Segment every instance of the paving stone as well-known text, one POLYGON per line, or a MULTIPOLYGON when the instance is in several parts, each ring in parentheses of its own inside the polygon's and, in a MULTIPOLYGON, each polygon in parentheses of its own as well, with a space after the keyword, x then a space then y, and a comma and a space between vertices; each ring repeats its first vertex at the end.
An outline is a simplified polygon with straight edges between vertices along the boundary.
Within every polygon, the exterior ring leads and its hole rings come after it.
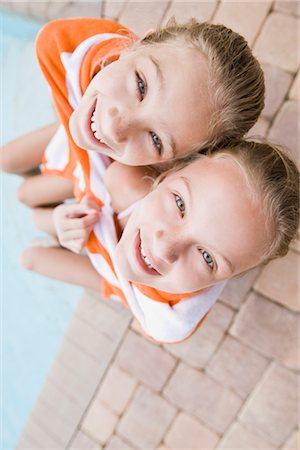
POLYGON ((26 438, 35 444, 35 448, 38 450, 61 450, 64 446, 64 442, 51 435, 38 424, 31 415, 28 421, 24 430, 26 438))
POLYGON ((300 100, 300 71, 298 71, 296 78, 295 78, 289 93, 289 98, 295 100, 300 100))
POLYGON ((242 403, 241 398, 231 391, 217 383, 209 376, 182 363, 180 363, 169 382, 164 390, 164 394, 167 399, 182 409, 198 418, 212 429, 218 433, 223 433, 235 417, 242 403))
POLYGON ((299 430, 295 430, 287 441, 282 448, 282 450, 299 450, 300 446, 300 434, 299 430))
POLYGON ((123 337, 128 327, 132 317, 128 309, 116 302, 112 301, 104 300, 98 295, 93 295, 89 292, 85 293, 77 308, 76 307, 75 315, 85 322, 86 322, 94 329, 99 332, 113 342, 119 342, 123 337))
POLYGON ((139 2, 129 1, 126 5, 119 18, 120 22, 127 27, 135 32, 136 34, 141 35, 147 31, 152 28, 156 28, 161 22, 168 5, 167 1, 155 0, 151 2, 139 2))
POLYGON ((133 447, 130 446, 126 443, 125 443, 123 439, 116 435, 113 435, 108 444, 105 448, 104 450, 134 450, 133 447))
POLYGON ((55 361, 58 363, 62 363, 65 367, 71 371, 76 372, 76 376, 82 380, 90 383, 92 378, 93 379, 100 377, 106 368, 108 361, 105 361, 99 358, 98 360, 87 354, 83 350, 78 348, 74 343, 65 338, 62 343, 58 353, 55 361))
POLYGON ((265 118, 263 117, 259 117, 257 121, 251 129, 250 129, 246 135, 246 137, 252 139, 250 140, 259 141, 262 139, 260 138, 265 138, 268 132, 270 126, 270 122, 265 118))
POLYGON ((114 365, 110 367, 108 372, 101 385, 97 396, 99 400, 107 405, 117 414, 121 414, 124 410, 129 400, 132 395, 137 384, 137 381, 132 377, 124 372, 114 365))
POLYGON ((266 266, 264 268, 255 283, 254 287, 256 291, 269 298, 270 298, 294 311, 300 311, 300 300, 299 296, 300 292, 300 281, 299 276, 300 258, 300 254, 290 250, 289 253, 284 257, 272 261, 266 266))
POLYGON ((103 14, 105 18, 109 18, 111 19, 118 20, 121 14, 123 9, 125 8, 127 1, 122 1, 106 0, 104 6, 104 14, 103 14))
POLYGON ((260 449, 263 450, 275 450, 275 446, 272 445, 264 439, 258 436, 253 430, 249 430, 242 424, 236 421, 232 426, 226 433, 217 447, 216 450, 223 450, 228 449, 232 450, 234 449, 243 450, 241 449, 248 450, 260 449))
POLYGON ((100 330, 97 331, 84 321, 80 319, 75 315, 71 319, 71 324, 65 335, 67 339, 80 349, 93 358, 97 359, 100 358, 104 361, 109 361, 111 358, 118 343, 118 342, 110 340, 106 335, 102 334, 100 330))
POLYGON ((227 283, 224 289, 220 295, 220 299, 227 304, 236 309, 238 309, 245 299, 253 284, 257 278, 261 270, 260 266, 250 270, 244 274, 231 279, 227 283))
POLYGON ((266 91, 265 106, 262 112, 262 116, 270 120, 274 117, 286 96, 289 89, 291 85, 293 78, 292 74, 278 67, 267 64, 263 64, 262 68, 264 72, 266 91))
POLYGON ((262 2, 251 2, 251 5, 247 2, 240 2, 224 1, 220 3, 216 13, 214 16, 213 23, 223 24, 235 31, 243 35, 250 46, 253 43, 264 21, 271 6, 271 1, 267 0, 262 2))
POLYGON ((221 384, 226 387, 230 388, 243 398, 246 398, 264 372, 268 364, 268 360, 230 336, 227 336, 221 344, 206 368, 206 372, 221 384))
POLYGON ((283 367, 276 364, 272 364, 262 380, 244 406, 240 416, 240 420, 247 425, 254 427, 258 435, 264 438, 275 446, 281 446, 287 440, 297 423, 297 401, 296 397, 297 387, 297 381, 299 384, 299 377, 293 372, 283 367))
MULTIPOLYGON (((299 339, 298 342, 298 344, 296 339, 292 342, 290 347, 287 353, 285 354, 281 360, 281 363, 288 368, 300 371, 299 347, 299 339)), ((300 330, 300 319, 299 314, 296 318, 297 322, 297 329, 300 330)))
POLYGON ((299 142, 299 138, 298 133, 299 129, 298 125, 299 121, 299 102, 292 100, 287 100, 282 106, 278 114, 277 115, 268 135, 268 139, 275 143, 285 146, 294 158, 299 161, 300 155, 299 142))
POLYGON ((297 320, 296 315, 285 308, 269 300, 254 292, 249 295, 249 296, 237 315, 229 333, 245 343, 250 347, 268 357, 284 360, 289 353, 292 346, 296 345, 297 327, 297 320))
POLYGON ((39 448, 38 444, 35 444, 34 441, 33 441, 23 433, 19 441, 18 442, 16 447, 15 450, 39 450, 39 448))
POLYGON ((188 20, 193 17, 200 21, 210 21, 216 8, 217 1, 213 0, 211 1, 204 1, 199 2, 195 1, 194 2, 190 1, 175 1, 171 2, 170 8, 168 9, 163 21, 163 24, 165 24, 169 18, 174 16, 178 22, 182 23, 188 20))
POLYGON ((174 345, 165 345, 164 347, 168 352, 177 357, 198 368, 203 368, 214 352, 221 341, 232 320, 234 314, 230 308, 220 303, 216 303, 210 312, 202 325, 192 337, 185 341, 174 345))
POLYGON ((42 401, 49 409, 53 413, 54 412, 59 417, 61 421, 65 422, 73 426, 73 429, 75 429, 81 418, 82 414, 82 407, 66 394, 58 389, 50 380, 46 380, 37 402, 42 401))
POLYGON ((118 416, 103 404, 97 399, 95 399, 89 408, 84 418, 81 426, 83 431, 93 439, 101 444, 105 444, 113 432, 118 420, 118 416))
POLYGON ((254 52, 257 56, 260 62, 267 63, 280 67, 284 70, 296 72, 299 64, 297 47, 294 43, 298 40, 297 27, 299 26, 297 18, 289 15, 273 12, 268 16, 260 34, 257 39, 254 48, 254 52))
POLYGON ((47 11, 47 16, 48 20, 53 20, 60 17, 62 10, 71 2, 64 0, 58 2, 54 1, 49 2, 48 8, 47 11))
POLYGON ((161 389, 167 380, 175 365, 176 360, 156 344, 151 343, 145 338, 138 335, 131 331, 129 331, 124 340, 116 357, 116 364, 142 382, 157 391, 161 389))
POLYGON ((132 444, 136 448, 142 450, 153 450, 157 448, 176 413, 175 408, 162 398, 142 385, 137 391, 133 399, 121 420, 117 429, 118 433, 132 444))
POLYGON ((29 1, 22 2, 15 0, 11 0, 8 2, 1 2, 1 7, 5 8, 7 10, 11 10, 15 11, 20 14, 25 15, 29 15, 29 1))
POLYGON ((29 2, 28 3, 28 14, 36 19, 41 20, 46 20, 47 18, 47 11, 49 3, 50 2, 44 1, 37 1, 33 2, 31 1, 29 2))
POLYGON ((292 14, 300 16, 300 5, 298 1, 290 1, 286 0, 282 1, 283 0, 279 1, 275 1, 274 7, 275 11, 278 11, 290 14, 292 14))
POLYGON ((204 448, 213 449, 219 440, 219 436, 204 426, 194 418, 185 413, 179 413, 165 437, 164 442, 170 450, 189 449, 197 449, 204 448))
POLYGON ((98 3, 89 1, 85 2, 82 1, 77 3, 73 2, 64 6, 64 8, 59 11, 59 18, 91 17, 97 18, 101 18, 101 4, 99 1, 98 3))
POLYGON ((124 307, 124 306, 121 301, 117 300, 112 300, 104 299, 101 294, 97 291, 90 289, 85 289, 85 294, 83 298, 94 299, 97 305, 104 305, 118 313, 119 315, 123 317, 132 316, 128 308, 124 307))
POLYGON ((144 336, 144 332, 143 332, 142 328, 139 323, 135 318, 131 323, 131 329, 137 333, 138 334, 142 336, 144 336))
POLYGON ((78 431, 77 431, 74 439, 72 442, 70 447, 68 447, 68 450, 101 450, 102 448, 99 444, 93 441, 93 440, 80 430, 78 431))
POLYGON ((97 377, 97 383, 94 378, 94 374, 91 375, 90 383, 84 382, 76 373, 76 371, 70 369, 61 363, 55 362, 50 369, 48 375, 49 381, 76 403, 84 410, 95 391, 100 378, 101 377, 97 377), (80 395, 77 394, 80 392, 80 395))

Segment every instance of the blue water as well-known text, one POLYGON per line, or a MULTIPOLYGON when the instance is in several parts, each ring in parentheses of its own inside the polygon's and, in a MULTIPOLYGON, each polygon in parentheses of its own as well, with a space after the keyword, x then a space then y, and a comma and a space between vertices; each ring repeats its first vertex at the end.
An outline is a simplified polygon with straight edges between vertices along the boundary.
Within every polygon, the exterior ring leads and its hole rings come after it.
MULTIPOLYGON (((19 266, 18 262, 21 251, 27 247, 31 240, 40 234, 32 227, 30 210, 16 201, 16 190, 22 180, 19 176, 1 174, 1 206, 0 211, 1 227, 1 292, 1 411, 1 449, 14 449, 46 376, 65 331, 66 327, 82 293, 82 289, 57 282, 26 271, 19 266)), ((42 24, 0 11, 1 51, 1 92, 0 131, 1 141, 5 142, 29 131, 55 121, 55 116, 51 103, 49 91, 39 70, 34 53, 34 39, 42 24)))

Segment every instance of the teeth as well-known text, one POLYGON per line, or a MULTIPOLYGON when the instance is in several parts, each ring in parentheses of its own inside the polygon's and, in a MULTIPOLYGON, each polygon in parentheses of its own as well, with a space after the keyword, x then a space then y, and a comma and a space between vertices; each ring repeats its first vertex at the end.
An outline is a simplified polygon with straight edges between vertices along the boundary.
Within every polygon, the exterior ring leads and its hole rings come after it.
POLYGON ((94 135, 96 138, 97 139, 100 141, 101 141, 101 139, 99 135, 98 135, 96 130, 92 130, 94 131, 94 135))
POLYGON ((147 256, 146 256, 142 247, 142 245, 140 245, 140 252, 142 257, 144 261, 147 266, 148 267, 154 269, 154 268, 149 261, 147 256))
POLYGON ((91 118, 91 129, 96 139, 100 141, 101 143, 105 144, 105 143, 102 138, 98 135, 96 126, 95 121, 95 111, 94 111, 91 118))

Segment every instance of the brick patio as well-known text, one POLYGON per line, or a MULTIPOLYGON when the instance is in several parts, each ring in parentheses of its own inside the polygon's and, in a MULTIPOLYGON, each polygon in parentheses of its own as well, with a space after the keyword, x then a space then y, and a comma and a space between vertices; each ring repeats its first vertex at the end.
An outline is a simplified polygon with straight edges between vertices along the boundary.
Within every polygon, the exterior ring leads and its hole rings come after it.
MULTIPOLYGON (((236 449, 292 450, 300 448, 296 397, 299 384, 299 359, 297 333, 299 322, 299 245, 294 244, 286 257, 271 263, 262 269, 258 268, 230 282, 204 324, 191 339, 181 344, 160 346, 145 339, 128 311, 118 304, 104 301, 94 292, 86 291, 73 318, 19 443, 17 449, 123 450, 236 449)), ((5 6, 30 16, 47 20, 58 17, 89 16, 114 18, 140 33, 165 22, 173 14, 181 21, 193 15, 199 19, 222 23, 243 34, 248 40, 265 71, 267 91, 264 111, 253 132, 289 146, 294 156, 299 155, 299 136, 297 126, 299 122, 299 49, 297 45, 299 30, 300 3, 295 1, 270 1, 244 2, 240 1, 180 2, 168 0, 147 2, 120 1, 92 2, 25 2, 1 1, 5 6)))

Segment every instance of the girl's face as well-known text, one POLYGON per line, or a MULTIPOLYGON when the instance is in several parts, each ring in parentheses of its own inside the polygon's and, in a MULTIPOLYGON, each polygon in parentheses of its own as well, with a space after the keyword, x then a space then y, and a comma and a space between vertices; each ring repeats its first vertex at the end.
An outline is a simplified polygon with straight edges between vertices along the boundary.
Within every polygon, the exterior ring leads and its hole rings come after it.
POLYGON ((163 162, 188 153, 207 138, 209 121, 211 115, 208 90, 208 72, 206 59, 198 50, 159 44, 139 47, 134 51, 125 52, 119 60, 108 65, 93 78, 80 103, 70 118, 70 130, 74 140, 78 146, 87 150, 94 150, 107 155, 116 160, 129 165, 145 165, 163 162))
POLYGON ((252 197, 252 191, 240 166, 230 157, 204 157, 181 170, 170 175, 139 203, 129 219, 116 249, 116 261, 120 270, 129 281, 141 283, 160 290, 172 293, 190 293, 209 286, 249 269, 260 263, 267 239, 265 220, 260 202, 252 197))

